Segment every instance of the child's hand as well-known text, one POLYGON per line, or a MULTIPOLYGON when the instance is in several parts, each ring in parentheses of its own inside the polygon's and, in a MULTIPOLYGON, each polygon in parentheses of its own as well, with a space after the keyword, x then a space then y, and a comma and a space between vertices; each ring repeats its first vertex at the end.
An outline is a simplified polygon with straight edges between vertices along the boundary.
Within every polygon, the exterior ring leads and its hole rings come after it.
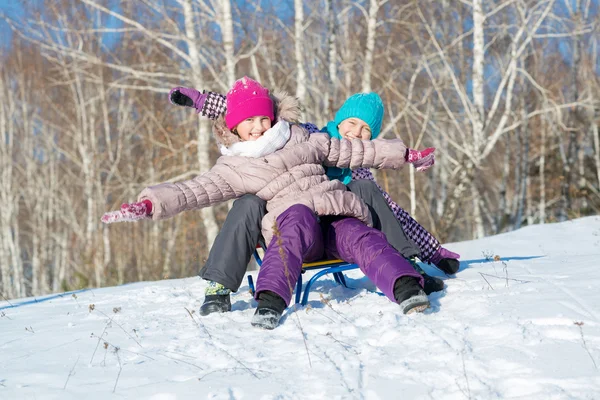
POLYGON ((420 151, 412 149, 407 149, 407 153, 405 157, 406 161, 413 164, 417 171, 423 171, 428 169, 433 165, 435 160, 434 157, 435 148, 427 148, 424 150, 420 151))
POLYGON ((129 203, 122 204, 121 209, 118 211, 107 212, 102 216, 101 221, 106 224, 116 222, 120 222, 135 221, 143 219, 150 219, 152 211, 152 203, 148 200, 143 200, 142 202, 127 204, 129 203))
POLYGON ((189 107, 194 107, 199 113, 202 108, 207 97, 208 93, 201 93, 197 90, 192 88, 180 87, 176 87, 171 90, 169 94, 169 98, 172 104, 189 107))

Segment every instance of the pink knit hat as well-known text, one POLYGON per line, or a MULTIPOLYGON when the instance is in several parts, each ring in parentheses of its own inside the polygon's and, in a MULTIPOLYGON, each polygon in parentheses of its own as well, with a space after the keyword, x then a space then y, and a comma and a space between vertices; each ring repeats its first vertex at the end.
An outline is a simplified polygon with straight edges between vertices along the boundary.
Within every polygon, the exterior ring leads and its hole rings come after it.
POLYGON ((256 81, 245 76, 235 82, 226 96, 227 109, 225 116, 225 120, 227 127, 231 130, 245 119, 257 116, 266 116, 274 120, 273 102, 269 95, 269 91, 256 81))

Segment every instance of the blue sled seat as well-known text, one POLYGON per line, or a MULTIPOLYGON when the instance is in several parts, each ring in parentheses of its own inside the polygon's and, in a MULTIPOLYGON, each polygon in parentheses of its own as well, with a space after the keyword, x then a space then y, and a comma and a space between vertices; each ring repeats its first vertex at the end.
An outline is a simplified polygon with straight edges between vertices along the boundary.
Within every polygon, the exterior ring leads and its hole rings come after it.
MULTIPOLYGON (((327 274, 333 274, 335 282, 347 288, 348 288, 345 277, 343 273, 345 271, 359 269, 359 265, 346 262, 342 260, 337 259, 302 264, 301 273, 297 280, 295 302, 299 303, 303 306, 307 304, 309 292, 314 282, 321 277, 327 274), (315 270, 318 269, 322 269, 317 273, 308 281, 304 289, 304 293, 302 296, 302 287, 303 283, 302 278, 302 274, 308 270, 315 270)), ((255 292, 253 280, 251 275, 248 275, 248 283, 253 296, 255 292)), ((262 259, 255 249, 254 257, 258 265, 262 267, 262 259)))

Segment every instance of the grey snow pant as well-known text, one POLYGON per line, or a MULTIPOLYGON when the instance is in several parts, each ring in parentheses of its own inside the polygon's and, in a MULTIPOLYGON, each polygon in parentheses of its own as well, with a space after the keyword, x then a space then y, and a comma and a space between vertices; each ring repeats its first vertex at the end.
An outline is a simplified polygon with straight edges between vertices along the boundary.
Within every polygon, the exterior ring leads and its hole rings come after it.
MULTIPOLYGON (((206 263, 199 273, 201 278, 219 283, 233 291, 237 291, 242 283, 248 264, 257 245, 263 242, 261 231, 262 219, 266 213, 266 202, 255 195, 247 194, 235 201, 211 249, 206 263)), ((391 245, 406 258, 419 254, 419 249, 404 233, 399 222, 395 217, 387 202, 374 182, 366 180, 351 181, 347 186, 350 191, 358 195, 368 206, 372 215, 374 228, 383 232, 391 245)))
POLYGON ((420 254, 420 249, 413 241, 409 239, 402 228, 400 222, 395 216, 388 203, 382 194, 375 181, 365 180, 355 180, 347 184, 348 189, 360 197, 368 207, 371 213, 373 220, 373 227, 385 234, 388 242, 405 258, 409 258, 420 254))
POLYGON ((248 264, 257 245, 262 238, 261 230, 262 220, 266 213, 266 201, 254 195, 248 194, 236 200, 231 208, 221 229, 215 239, 206 263, 199 273, 201 278, 219 283, 233 291, 237 291, 242 282, 248 264))

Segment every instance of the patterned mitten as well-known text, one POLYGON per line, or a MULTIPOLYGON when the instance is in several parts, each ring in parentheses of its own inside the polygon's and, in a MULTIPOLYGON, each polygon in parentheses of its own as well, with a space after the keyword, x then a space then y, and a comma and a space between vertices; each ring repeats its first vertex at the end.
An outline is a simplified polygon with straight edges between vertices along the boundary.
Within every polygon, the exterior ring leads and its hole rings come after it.
POLYGON ((408 163, 412 163, 417 170, 418 171, 423 171, 429 168, 433 165, 435 160, 434 157, 435 148, 427 148, 424 150, 420 151, 412 149, 408 149, 406 154, 405 159, 408 163))
POLYGON ((204 91, 201 94, 197 89, 182 87, 177 87, 170 90, 169 97, 171 103, 176 105, 195 108, 196 112, 212 120, 216 119, 226 111, 226 96, 216 92, 204 91))
POLYGON ((180 87, 176 87, 171 90, 169 94, 169 98, 172 104, 182 106, 195 108, 199 113, 206 99, 207 95, 206 93, 201 93, 197 90, 193 88, 180 87))
POLYGON ((146 219, 151 219, 152 208, 153 208, 151 201, 146 199, 141 202, 128 204, 130 203, 122 204, 121 209, 117 211, 108 212, 103 215, 101 219, 102 222, 107 224, 117 222, 131 222, 146 219))

